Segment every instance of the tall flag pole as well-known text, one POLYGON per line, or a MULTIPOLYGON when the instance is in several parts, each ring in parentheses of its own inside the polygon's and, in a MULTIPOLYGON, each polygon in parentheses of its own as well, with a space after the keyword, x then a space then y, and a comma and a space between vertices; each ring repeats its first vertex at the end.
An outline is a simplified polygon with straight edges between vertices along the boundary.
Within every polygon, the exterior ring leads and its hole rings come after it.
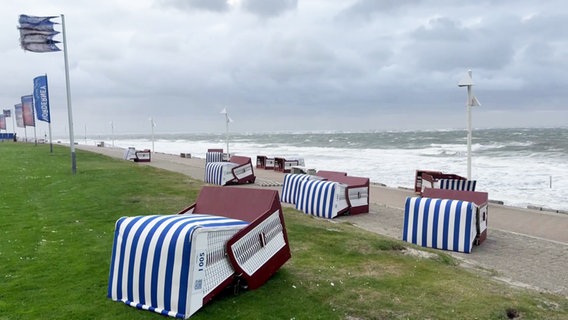
POLYGON ((76 175, 76 157, 74 141, 73 119, 72 110, 71 96, 69 76, 69 72, 68 53, 66 37, 65 19, 63 14, 61 14, 62 26, 62 36, 63 40, 65 69, 66 83, 67 98, 68 116, 69 127, 70 143, 71 154, 72 166, 72 173, 76 175))
POLYGON ((34 99, 34 104, 38 121, 48 122, 49 132, 50 152, 53 153, 52 135, 52 131, 50 115, 49 96, 48 84, 47 75, 35 77, 33 81, 34 85, 33 97, 34 99))
POLYGON ((472 78, 472 71, 469 69, 467 74, 458 84, 459 87, 467 87, 467 91, 468 95, 466 107, 467 109, 467 179, 470 180, 471 178, 471 158, 472 130, 471 107, 476 106, 480 106, 479 102, 472 92, 472 88, 474 84, 472 78))
MULTIPOLYGON (((52 38, 60 32, 55 31, 53 27, 56 23, 50 20, 58 16, 39 17, 24 15, 20 15, 19 20, 20 25, 18 28, 20 32, 20 44, 23 49, 27 51, 43 53, 44 52, 54 52, 61 51, 57 45, 59 42, 52 38)), ((68 115, 71 158, 71 163, 72 175, 76 174, 76 159, 74 137, 72 108, 69 75, 68 51, 67 47, 65 23, 65 16, 61 14, 61 20, 65 69, 68 115)))

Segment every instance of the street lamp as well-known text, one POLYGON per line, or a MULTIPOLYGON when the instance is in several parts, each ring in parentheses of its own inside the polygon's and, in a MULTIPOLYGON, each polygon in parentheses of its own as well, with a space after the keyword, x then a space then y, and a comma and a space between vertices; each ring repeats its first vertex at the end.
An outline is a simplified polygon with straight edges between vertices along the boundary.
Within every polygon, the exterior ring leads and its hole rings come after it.
POLYGON ((225 115, 226 129, 226 143, 227 153, 227 157, 230 157, 229 146, 229 123, 234 121, 229 117, 229 116, 227 111, 225 107, 220 113, 225 115))
POLYGON ((479 102, 472 92, 472 87, 474 84, 472 78, 472 71, 468 69, 468 73, 466 75, 458 84, 459 87, 467 87, 467 91, 468 95, 466 107, 467 109, 467 171, 467 179, 471 181, 471 154, 472 132, 471 107, 476 106, 480 106, 479 102))
POLYGON ((154 153, 154 128, 156 125, 153 119, 153 118, 150 117, 149 120, 151 124, 151 134, 152 148, 151 152, 154 153))

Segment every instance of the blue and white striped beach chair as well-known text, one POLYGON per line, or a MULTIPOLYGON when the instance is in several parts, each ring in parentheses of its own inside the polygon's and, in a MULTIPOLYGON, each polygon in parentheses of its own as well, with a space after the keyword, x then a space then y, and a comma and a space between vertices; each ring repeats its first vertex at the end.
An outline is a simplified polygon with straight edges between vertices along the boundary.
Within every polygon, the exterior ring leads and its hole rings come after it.
POLYGON ((475 191, 476 185, 477 180, 471 180, 451 179, 441 179, 437 182, 437 186, 441 189, 455 190, 466 191, 475 191))
POLYGON ((178 318, 187 318, 199 309, 212 291, 226 286, 231 282, 234 271, 227 257, 226 246, 227 241, 240 230, 249 224, 244 221, 218 216, 199 214, 191 215, 153 215, 121 218, 116 223, 110 270, 107 296, 115 301, 120 301, 130 306, 178 318))
POLYGON ((237 184, 250 183, 254 183, 255 179, 254 170, 250 158, 237 156, 232 156, 230 162, 212 162, 206 163, 205 170, 204 182, 217 185, 237 184))
POLYGON ((223 153, 224 152, 206 152, 206 163, 215 162, 221 162, 224 160, 223 153))
POLYGON ((293 174, 289 173, 284 175, 284 178, 281 193, 281 201, 286 203, 295 204, 297 200, 299 193, 299 187, 300 181, 307 180, 323 180, 323 178, 318 176, 311 175, 305 174, 293 174))
POLYGON ((327 218, 331 219, 347 211, 348 209, 348 204, 345 195, 345 185, 333 181, 311 180, 301 180, 299 183, 297 200, 296 205, 296 209, 300 210, 307 214, 313 215, 319 217, 327 218))
POLYGON ((232 173, 232 169, 238 165, 228 162, 207 162, 205 168, 205 173, 204 182, 208 183, 222 186, 227 184, 233 181, 235 177, 234 177, 232 173))
POLYGON ((420 246, 467 253, 471 252, 473 244, 476 239, 476 218, 477 206, 472 202, 457 200, 441 199, 437 199, 422 197, 407 197, 405 205, 403 232, 402 237, 403 241, 409 242, 420 246))

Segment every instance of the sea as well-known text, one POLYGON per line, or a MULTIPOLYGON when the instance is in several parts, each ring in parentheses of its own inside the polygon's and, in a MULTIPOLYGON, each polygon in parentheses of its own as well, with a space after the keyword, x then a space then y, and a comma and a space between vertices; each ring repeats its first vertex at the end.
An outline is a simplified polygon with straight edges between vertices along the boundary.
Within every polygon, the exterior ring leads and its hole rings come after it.
MULTIPOLYGON (((347 172, 351 176, 368 177, 373 182, 391 187, 414 188, 416 170, 432 170, 456 174, 467 177, 467 131, 455 130, 354 132, 294 132, 250 133, 177 133, 159 134, 102 135, 74 140, 78 143, 94 144, 104 141, 105 145, 123 148, 152 149, 156 152, 171 154, 190 153, 192 157, 204 158, 208 148, 223 148, 226 153, 228 144, 230 153, 250 157, 255 164, 257 156, 303 158, 307 168, 347 172)), ((522 207, 533 207, 565 213, 568 209, 568 128, 511 128, 507 129, 477 129, 473 131, 471 147, 471 179, 478 181, 476 191, 488 192, 490 199, 509 206, 522 207)))

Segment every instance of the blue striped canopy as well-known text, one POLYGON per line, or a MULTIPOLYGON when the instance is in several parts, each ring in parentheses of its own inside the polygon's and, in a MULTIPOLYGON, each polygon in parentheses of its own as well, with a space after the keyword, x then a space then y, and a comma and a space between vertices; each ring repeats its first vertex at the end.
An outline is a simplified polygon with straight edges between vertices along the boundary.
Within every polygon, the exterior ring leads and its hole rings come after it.
MULTIPOLYGON (((192 238, 195 231, 201 228, 227 228, 240 229, 249 223, 243 221, 224 217, 201 214, 189 215, 156 215, 129 217, 120 218, 116 223, 110 268, 107 296, 115 301, 119 301, 136 308, 148 310, 173 317, 186 318, 195 310, 190 307, 191 292, 202 289, 197 284, 191 285, 192 270, 197 268, 192 268, 191 263, 199 261, 197 257, 191 256, 196 250, 192 250, 192 238)), ((202 270, 206 266, 200 266, 202 270)))
POLYGON ((407 197, 405 205, 403 232, 402 237, 404 241, 419 245, 425 247, 461 252, 470 253, 476 236, 476 211, 477 207, 474 203, 460 200, 437 199, 422 197, 407 197))

